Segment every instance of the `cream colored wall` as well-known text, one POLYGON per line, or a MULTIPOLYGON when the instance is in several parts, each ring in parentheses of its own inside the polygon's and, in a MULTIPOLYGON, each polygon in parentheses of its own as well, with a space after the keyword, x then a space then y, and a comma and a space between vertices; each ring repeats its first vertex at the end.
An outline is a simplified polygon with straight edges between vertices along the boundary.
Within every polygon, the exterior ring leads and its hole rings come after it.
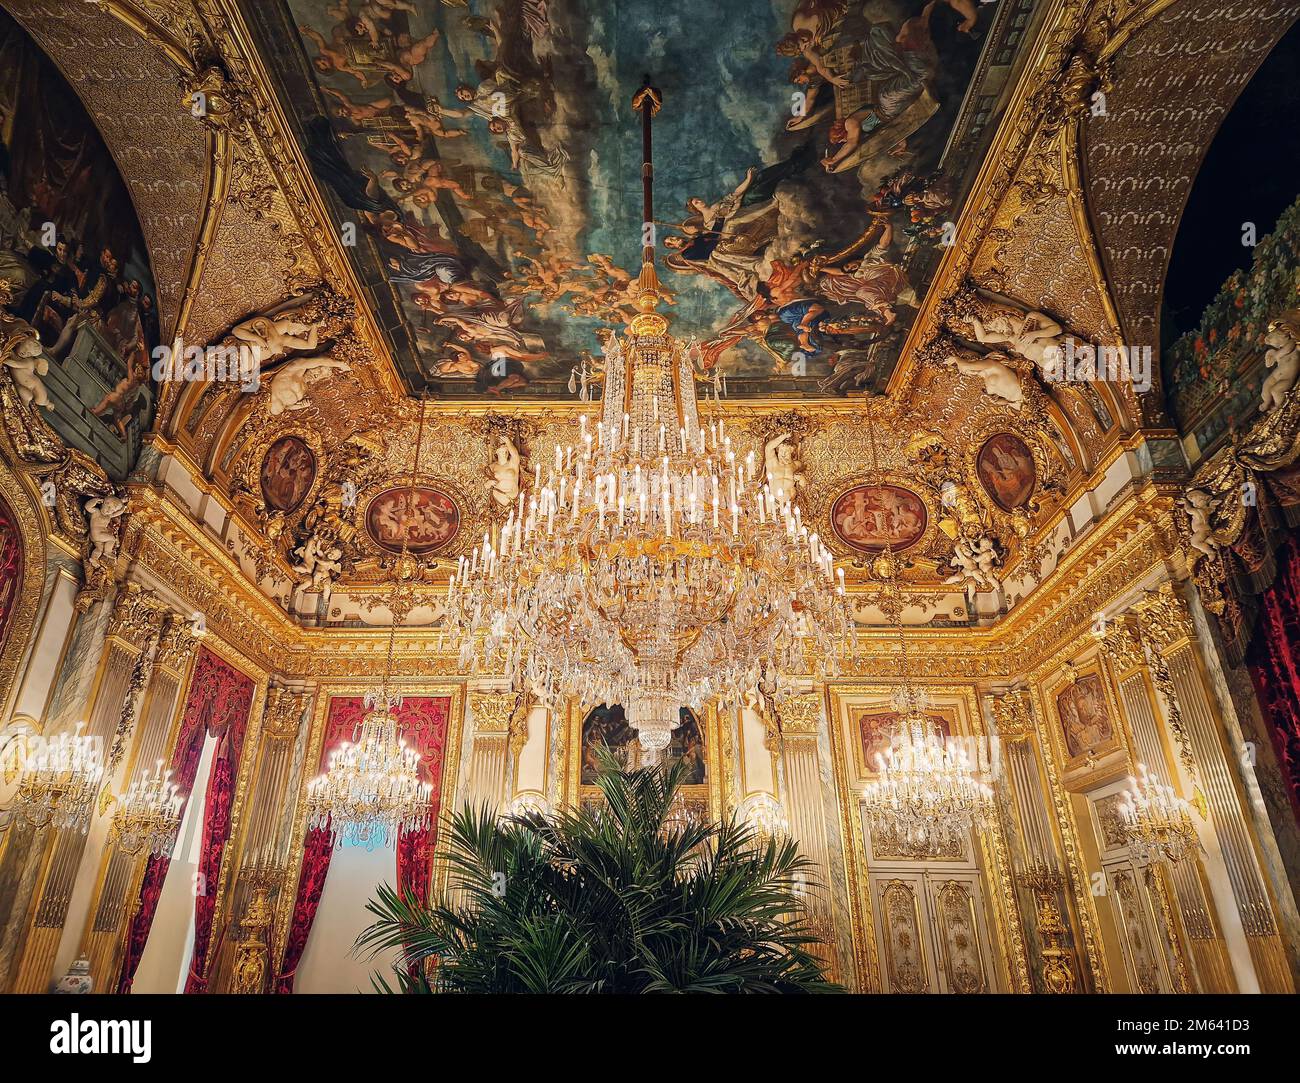
POLYGON ((322 896, 295 982, 295 993, 371 993, 371 974, 378 969, 391 979, 392 952, 373 961, 351 950, 356 937, 371 921, 365 907, 380 883, 394 884, 395 878, 395 855, 392 848, 377 848, 369 853, 363 847, 349 846, 334 852, 322 896))
POLYGON ((210 886, 196 883, 196 874, 200 857, 205 798, 217 739, 209 735, 206 739, 189 801, 146 946, 138 968, 132 989, 132 993, 166 993, 183 992, 193 945, 195 891, 210 886))

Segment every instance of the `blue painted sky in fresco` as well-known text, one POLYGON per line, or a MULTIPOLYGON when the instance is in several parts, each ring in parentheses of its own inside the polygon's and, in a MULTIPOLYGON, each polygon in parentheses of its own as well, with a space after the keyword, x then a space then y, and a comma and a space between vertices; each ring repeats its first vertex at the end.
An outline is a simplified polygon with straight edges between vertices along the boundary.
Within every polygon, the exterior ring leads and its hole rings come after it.
POLYGON ((445 393, 494 389, 483 371, 503 335, 512 336, 512 392, 561 396, 578 354, 596 351, 597 330, 622 324, 630 309, 615 274, 601 270, 601 258, 635 276, 641 245, 640 124, 630 100, 647 73, 664 95, 664 108, 655 121, 656 211, 662 280, 677 301, 671 310, 677 334, 717 343, 714 359, 747 395, 771 389, 813 395, 831 378, 861 387, 871 369, 895 357, 935 261, 933 223, 949 213, 970 161, 939 164, 980 53, 995 31, 994 5, 981 6, 979 26, 962 31, 955 7, 923 0, 867 0, 817 9, 787 0, 471 0, 465 8, 429 2, 380 17, 376 40, 337 0, 287 0, 288 24, 311 28, 302 41, 311 87, 297 79, 294 103, 309 125, 314 112, 329 115, 338 148, 312 157, 320 175, 352 212, 360 207, 378 259, 366 280, 381 283, 400 244, 411 263, 380 298, 406 352, 445 393), (817 109, 800 131, 791 131, 794 58, 777 50, 782 37, 808 25, 813 9, 822 12, 816 55, 833 70, 837 88, 822 79, 817 109), (664 238, 678 236, 690 196, 716 206, 753 168, 777 167, 746 199, 718 218, 718 255, 668 251, 664 238), (879 188, 900 175, 913 195, 948 185, 917 227, 899 193, 884 207, 893 232, 858 288, 855 270, 879 237, 879 188), (395 149, 404 139, 420 164, 440 163, 446 183, 420 204, 394 185, 407 168, 395 149), (457 86, 485 89, 493 79, 509 90, 508 127, 490 132, 485 106, 456 99, 457 86), (441 102, 445 131, 430 136, 409 125, 429 95, 441 102), (454 244, 460 269, 439 271, 444 284, 466 283, 461 293, 440 287, 424 254, 454 244), (436 30, 442 35, 423 60, 397 78, 401 51, 436 30), (386 236, 363 187, 399 215, 406 237, 386 236), (864 117, 859 153, 830 174, 818 159, 852 154, 858 139, 835 120, 864 117), (344 69, 319 67, 330 49, 349 57, 344 69), (806 372, 793 371, 790 358, 802 348, 811 352, 806 372), (800 260, 839 253, 823 273, 800 260), (896 94, 898 112, 876 114, 886 94, 896 94), (499 332, 479 320, 485 315, 515 329, 499 332))

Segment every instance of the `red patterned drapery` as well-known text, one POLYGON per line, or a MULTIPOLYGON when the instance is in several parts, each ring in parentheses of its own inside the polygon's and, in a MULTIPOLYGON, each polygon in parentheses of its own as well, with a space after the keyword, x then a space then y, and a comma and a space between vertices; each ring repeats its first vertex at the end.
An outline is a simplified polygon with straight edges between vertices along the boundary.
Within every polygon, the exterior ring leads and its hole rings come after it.
POLYGON ((1300 534, 1294 533, 1276 555, 1277 571, 1272 585, 1259 596, 1260 611, 1247 654, 1247 659, 1257 695, 1271 729, 1273 739, 1293 809, 1300 819, 1300 534))
MULTIPOLYGON (((405 740, 421 754, 421 771, 432 786, 434 822, 428 831, 403 833, 396 847, 396 875, 401 889, 427 899, 433 846, 436 840, 436 818, 440 800, 442 768, 450 706, 449 697, 405 697, 397 713, 405 740)), ((307 831, 304 842, 304 856, 280 970, 275 982, 275 993, 292 993, 296 976, 324 889, 332 854, 330 836, 320 829, 307 831)), ((351 740, 366 710, 361 697, 332 697, 329 705, 318 770, 326 770, 330 754, 342 740, 351 740)))
POLYGON ((16 517, 4 499, 0 496, 0 649, 4 646, 14 612, 21 597, 23 565, 23 544, 16 517))
POLYGON ((207 789, 195 906, 195 935, 190 967, 185 989, 188 994, 206 992, 210 942, 223 856, 230 832, 233 805, 241 755, 250 715, 255 685, 251 679, 231 669, 230 673, 244 683, 237 690, 233 683, 223 702, 223 708, 207 728, 219 741, 214 757, 207 789))
POLYGON ((412 707, 407 711, 405 701, 400 715, 405 739, 420 755, 420 767, 423 778, 430 784, 433 797, 430 826, 422 830, 402 833, 396 850, 396 872, 399 891, 422 902, 427 902, 431 876, 432 853, 436 840, 441 791, 442 772, 450 705, 449 698, 423 697, 409 701, 412 707))
MULTIPOLYGON (((200 647, 197 654, 171 762, 172 780, 188 802, 208 732, 229 734, 232 722, 242 714, 245 725, 252 697, 253 682, 205 647, 200 647)), ((170 864, 170 855, 151 855, 148 861, 137 905, 128 933, 117 989, 120 994, 129 992, 144 951, 170 864)))
MULTIPOLYGON (((275 993, 292 993, 297 969, 303 955, 328 874, 332 853, 331 837, 326 830, 318 828, 307 830, 304 841, 304 856, 280 970, 275 979, 274 988, 275 993)), ((364 705, 361 697, 332 697, 330 701, 317 771, 322 772, 327 768, 330 755, 341 742, 352 738, 364 714, 364 705)))

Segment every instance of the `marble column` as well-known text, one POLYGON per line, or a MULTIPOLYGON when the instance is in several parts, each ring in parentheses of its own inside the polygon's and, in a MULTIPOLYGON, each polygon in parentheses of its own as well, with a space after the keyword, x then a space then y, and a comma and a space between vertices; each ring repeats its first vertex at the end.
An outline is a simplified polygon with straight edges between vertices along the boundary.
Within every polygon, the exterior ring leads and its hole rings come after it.
POLYGON ((789 821, 791 837, 797 841, 801 852, 812 864, 805 902, 808 925, 821 942, 812 948, 826 965, 828 977, 837 982, 841 977, 833 899, 832 865, 824 800, 828 783, 823 777, 818 737, 825 728, 822 698, 819 693, 803 693, 782 704, 779 710, 783 776, 782 803, 789 821))
MULTIPOLYGON (((101 604, 92 607, 84 620, 88 632, 100 631, 100 641, 84 643, 85 655, 69 656, 64 672, 72 671, 56 691, 46 729, 47 735, 72 730, 79 714, 85 710, 84 736, 101 744, 105 766, 104 788, 110 793, 122 768, 134 733, 137 711, 150 676, 149 661, 169 609, 154 593, 136 583, 127 582, 118 593, 111 609, 101 604), (90 689, 83 700, 80 694, 89 673, 90 689), (89 659, 97 656, 100 664, 92 670, 89 659)), ((16 992, 44 992, 52 980, 64 928, 69 922, 75 897, 78 912, 71 919, 79 928, 89 904, 98 858, 106 843, 110 822, 108 805, 99 804, 86 833, 78 829, 50 831, 44 872, 11 987, 16 992), (83 855, 94 855, 82 876, 83 855)), ((73 942, 64 952, 69 963, 77 945, 73 942)), ((74 641, 83 633, 83 622, 79 622, 74 641)))
MULTIPOLYGON (((1291 993, 1295 988, 1272 902, 1262 871, 1252 832, 1253 806, 1247 798, 1247 781, 1242 777, 1243 749, 1225 746, 1226 730, 1220 707, 1211 701, 1197 656, 1194 624, 1177 586, 1170 583, 1148 593, 1135 607, 1139 631, 1151 662, 1152 677, 1163 702, 1165 721, 1176 742, 1177 754, 1199 801, 1203 799, 1211 831, 1205 841, 1212 873, 1220 871, 1231 891, 1218 901, 1238 987, 1243 992, 1291 993), (1237 922, 1244 936, 1248 959, 1231 949, 1237 922)), ((1211 875, 1210 886, 1214 892, 1218 877, 1211 875)))

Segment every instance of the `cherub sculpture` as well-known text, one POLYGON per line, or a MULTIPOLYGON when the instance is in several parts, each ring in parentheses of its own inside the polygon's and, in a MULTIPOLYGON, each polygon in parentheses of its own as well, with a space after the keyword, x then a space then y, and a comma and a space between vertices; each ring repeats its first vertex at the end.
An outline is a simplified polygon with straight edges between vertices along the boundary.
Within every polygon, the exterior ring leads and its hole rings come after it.
POLYGON ((487 469, 493 479, 486 485, 495 503, 504 508, 510 507, 518 497, 520 489, 520 455, 516 446, 508 436, 502 435, 487 469))
POLYGON ((773 493, 781 495, 788 501, 793 500, 797 488, 804 485, 805 479, 793 446, 789 441, 792 434, 785 432, 776 435, 767 441, 764 448, 764 457, 767 482, 773 493))
POLYGON ((25 405, 53 409, 53 404, 41 378, 49 372, 49 365, 35 332, 29 337, 24 337, 5 345, 2 363, 10 370, 20 401, 25 405))
POLYGON ((1269 347, 1264 356, 1265 365, 1272 370, 1264 379, 1261 390, 1261 409, 1266 412, 1281 406, 1300 378, 1300 338, 1293 324, 1286 321, 1278 320, 1270 323, 1264 341, 1269 347))
MULTIPOLYGON (((49 367, 36 330, 27 322, 0 309, 0 361, 10 370, 20 401, 25 405, 52 408, 52 404, 41 378, 48 373, 49 367)), ((12 297, 12 289, 8 281, 0 279, 0 305, 8 304, 12 297)))
POLYGON ((971 581, 978 587, 997 589, 1001 586, 994 572, 999 559, 995 542, 987 534, 972 538, 963 537, 958 539, 950 563, 957 571, 944 581, 949 584, 971 581))
POLYGON ((117 521, 127 510, 127 499, 111 493, 105 496, 93 498, 87 502, 84 509, 87 520, 88 536, 91 548, 86 560, 90 568, 97 569, 116 558, 119 542, 117 521))
POLYGON ((1179 501, 1188 517, 1189 543, 1194 550, 1213 559, 1221 545, 1214 536, 1210 518, 1217 506, 1217 501, 1205 490, 1191 487, 1179 501))
POLYGON ((333 580, 342 570, 342 548, 315 532, 296 552, 299 561, 293 566, 295 572, 307 578, 307 590, 319 592, 327 596, 331 593, 333 580))

